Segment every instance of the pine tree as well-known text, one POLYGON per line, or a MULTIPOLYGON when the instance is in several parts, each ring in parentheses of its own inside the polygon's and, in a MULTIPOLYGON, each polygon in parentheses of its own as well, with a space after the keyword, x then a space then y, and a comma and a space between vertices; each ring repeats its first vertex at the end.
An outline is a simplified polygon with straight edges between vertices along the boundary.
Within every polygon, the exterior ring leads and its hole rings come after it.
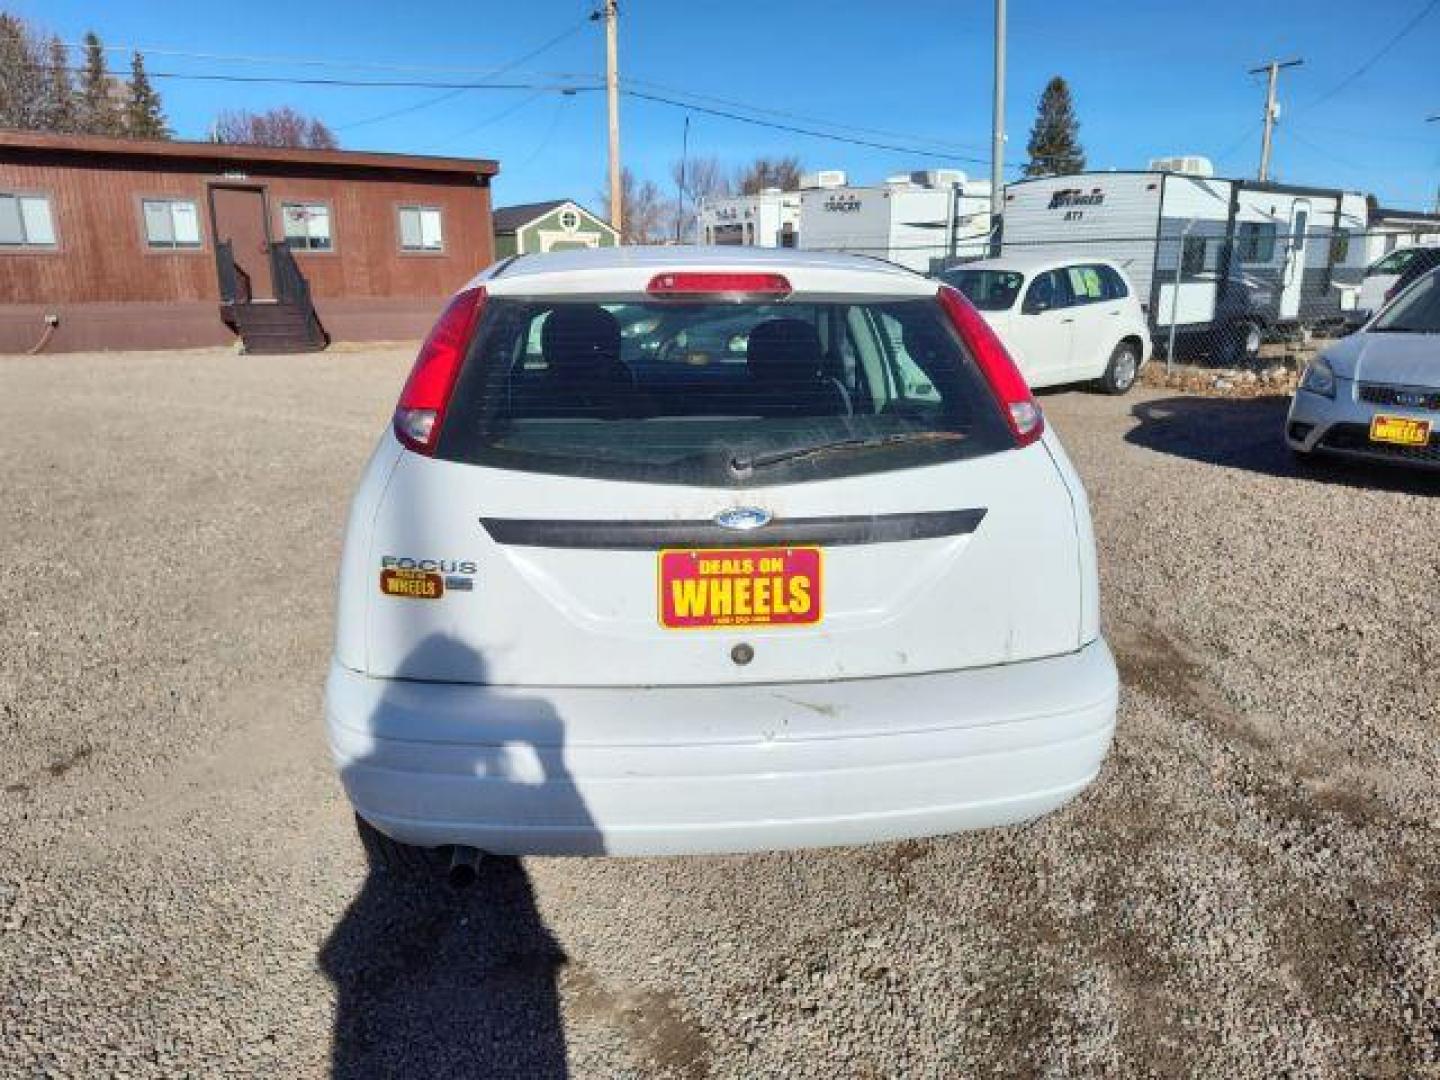
POLYGON ((1085 171, 1086 158, 1078 137, 1079 125, 1068 85, 1062 77, 1054 76, 1047 84, 1040 98, 1037 114, 1027 148, 1030 160, 1024 167, 1024 175, 1028 177, 1069 174, 1085 171))
POLYGON ((43 120, 44 78, 40 50, 27 25, 20 19, 7 13, 0 13, 0 127, 31 129, 40 128, 43 120))
POLYGON ((132 54, 132 74, 129 86, 129 98, 126 109, 125 126, 127 135, 132 138, 143 139, 167 139, 170 135, 159 96, 151 84, 145 71, 142 55, 137 51, 132 54))
POLYGON ((80 80, 81 88, 78 129, 92 135, 121 135, 124 131, 123 118, 112 94, 112 80, 107 72, 103 48, 99 37, 92 31, 85 35, 85 60, 80 80))
POLYGON ((47 69, 45 73, 43 129, 54 132, 65 133, 76 131, 78 123, 78 108, 68 64, 68 53, 59 36, 53 36, 49 44, 47 69))

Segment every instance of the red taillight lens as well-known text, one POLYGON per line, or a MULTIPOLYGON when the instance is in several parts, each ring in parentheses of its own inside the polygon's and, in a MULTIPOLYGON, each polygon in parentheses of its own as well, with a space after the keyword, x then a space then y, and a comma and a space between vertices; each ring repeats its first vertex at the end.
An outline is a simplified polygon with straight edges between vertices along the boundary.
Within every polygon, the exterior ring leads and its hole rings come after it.
POLYGON ((403 444, 414 451, 428 455, 434 452, 448 403, 485 300, 485 289, 477 287, 459 293, 451 299, 421 348, 396 407, 393 423, 395 433, 403 444))
POLYGON ((968 300, 957 290, 949 286, 939 288, 938 300, 976 362, 1000 406, 1019 446, 1025 446, 1039 439, 1044 431, 1043 414, 1023 377, 995 332, 968 300))
POLYGON ((784 275, 768 273, 719 272, 677 272, 657 274, 648 284, 647 293, 658 298, 681 297, 718 296, 784 298, 792 292, 791 284, 784 275))

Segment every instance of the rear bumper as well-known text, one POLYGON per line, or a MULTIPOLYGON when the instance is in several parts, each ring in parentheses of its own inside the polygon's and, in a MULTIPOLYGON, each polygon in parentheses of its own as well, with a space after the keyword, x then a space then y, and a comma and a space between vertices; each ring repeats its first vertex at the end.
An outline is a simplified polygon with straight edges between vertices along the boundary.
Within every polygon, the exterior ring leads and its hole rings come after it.
POLYGON ((350 801, 362 817, 399 841, 424 846, 462 844, 497 853, 563 855, 713 853, 849 844, 930 835, 1027 821, 1067 803, 1096 776, 1113 735, 1119 681, 1109 650, 1100 640, 1070 655, 963 672, 817 683, 722 687, 605 689, 521 688, 374 679, 332 664, 325 701, 329 742, 350 801))

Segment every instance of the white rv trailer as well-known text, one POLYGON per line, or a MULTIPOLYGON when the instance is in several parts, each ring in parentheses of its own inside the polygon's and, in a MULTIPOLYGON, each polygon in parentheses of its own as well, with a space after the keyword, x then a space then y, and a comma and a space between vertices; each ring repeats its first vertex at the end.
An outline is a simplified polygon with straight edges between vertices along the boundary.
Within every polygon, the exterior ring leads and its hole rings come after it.
POLYGON ((1058 253, 1102 256, 1122 265, 1144 303, 1153 332, 1168 331, 1172 323, 1181 335, 1223 329, 1231 332, 1215 338, 1257 347, 1261 333, 1342 319, 1342 301, 1354 294, 1337 286, 1365 266, 1364 244, 1349 242, 1367 227, 1367 206, 1363 195, 1335 190, 1212 177, 1206 161, 1186 173, 1170 171, 1092 172, 1020 181, 1006 187, 1001 248, 1006 253, 1058 253))
POLYGON ((698 202, 696 213, 696 227, 699 242, 709 245, 779 248, 797 246, 800 212, 800 194, 772 188, 750 195, 703 198, 698 202))
POLYGON ((927 170, 889 177, 884 184, 873 186, 846 186, 843 173, 820 173, 805 177, 800 194, 800 248, 868 254, 925 273, 961 259, 987 255, 991 207, 989 182, 971 180, 956 170, 927 170))

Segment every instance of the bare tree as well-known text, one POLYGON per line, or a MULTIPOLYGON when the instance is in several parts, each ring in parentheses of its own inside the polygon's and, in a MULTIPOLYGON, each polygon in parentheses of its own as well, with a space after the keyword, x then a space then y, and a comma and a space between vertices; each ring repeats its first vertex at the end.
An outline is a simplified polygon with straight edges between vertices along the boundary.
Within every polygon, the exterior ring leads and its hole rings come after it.
MULTIPOLYGON (((620 200, 622 216, 621 243, 626 244, 643 244, 664 242, 673 236, 674 204, 664 196, 657 184, 653 180, 638 181, 630 169, 624 168, 621 172, 620 200)), ((609 206, 609 192, 607 187, 601 191, 601 204, 609 206)))
POLYGON ((735 187, 741 194, 756 194, 767 188, 778 188, 782 190, 795 190, 799 189, 802 167, 798 158, 792 155, 778 158, 758 157, 748 165, 741 168, 736 174, 735 187))
POLYGON ((680 196, 674 207, 670 232, 678 240, 692 239, 695 227, 697 206, 701 200, 730 194, 730 183, 725 167, 717 157, 709 156, 673 162, 671 166, 671 177, 680 196))
POLYGON ((225 110, 220 113, 213 126, 215 142, 223 143, 323 149, 335 149, 340 145, 334 134, 323 121, 303 114, 287 106, 272 109, 259 114, 243 110, 225 110))

